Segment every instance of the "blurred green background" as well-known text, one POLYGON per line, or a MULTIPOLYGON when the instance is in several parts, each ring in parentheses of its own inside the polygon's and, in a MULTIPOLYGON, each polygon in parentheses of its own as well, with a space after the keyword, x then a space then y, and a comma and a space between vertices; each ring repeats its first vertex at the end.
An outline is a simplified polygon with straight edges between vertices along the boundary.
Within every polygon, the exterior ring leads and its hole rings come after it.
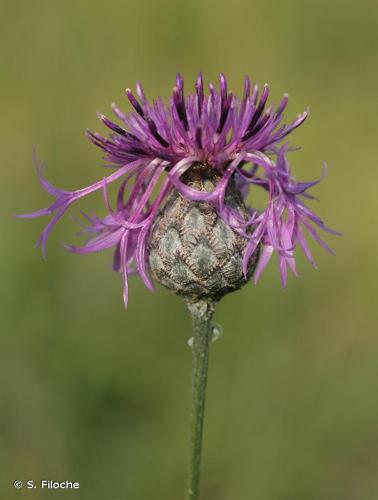
MULTIPOLYGON (((141 79, 149 96, 169 96, 178 69, 185 76, 187 92, 200 69, 208 82, 224 71, 234 92, 240 92, 245 73, 261 85, 269 81, 275 104, 286 90, 291 97, 286 120, 310 106, 310 119, 292 137, 293 143, 304 148, 291 157, 294 175, 308 181, 320 175, 324 158, 330 166, 326 178, 314 191, 321 201, 316 209, 328 224, 346 235, 326 238, 337 254, 335 258, 314 247, 319 270, 315 271, 299 256, 300 279, 291 278, 286 292, 281 290, 275 261, 257 286, 250 285, 220 302, 214 320, 224 326, 224 336, 212 348, 206 420, 202 500, 377 500, 378 492, 377 195, 377 167, 378 5, 376 0, 238 0, 225 4, 215 0, 167 1, 32 0, 1 0, 0 58, 2 167, 0 204, 2 209, 0 379, 0 498, 7 500, 32 498, 79 498, 85 500, 177 500, 183 498, 190 403, 190 319, 181 301, 160 287, 151 295, 138 279, 132 279, 129 310, 123 310, 120 277, 111 271, 111 253, 82 256, 68 254, 60 243, 75 241, 76 224, 68 218, 55 229, 49 243, 47 264, 33 245, 46 220, 13 220, 9 214, 45 207, 49 200, 38 184, 32 161, 33 144, 46 162, 45 176, 60 187, 71 189, 87 185, 103 175, 100 152, 83 137, 86 127, 104 131, 94 112, 109 114, 112 100, 129 110, 123 91, 141 79), (79 491, 15 491, 11 483, 16 479, 80 480, 79 491)), ((104 211, 100 194, 69 213, 90 207, 104 211)))

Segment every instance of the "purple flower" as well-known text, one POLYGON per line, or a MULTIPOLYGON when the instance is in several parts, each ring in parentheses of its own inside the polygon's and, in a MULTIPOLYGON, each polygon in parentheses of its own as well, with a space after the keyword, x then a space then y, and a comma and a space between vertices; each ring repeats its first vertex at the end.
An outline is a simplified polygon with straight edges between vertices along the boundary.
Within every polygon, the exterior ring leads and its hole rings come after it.
POLYGON ((47 215, 53 216, 38 240, 44 254, 49 233, 71 204, 96 191, 102 191, 107 213, 105 217, 83 214, 87 223, 82 231, 90 236, 84 246, 67 246, 74 253, 89 253, 114 248, 114 269, 123 275, 125 306, 128 298, 128 274, 138 274, 149 289, 154 289, 149 275, 148 244, 151 227, 168 194, 175 188, 187 200, 208 202, 225 222, 248 240, 243 261, 244 273, 247 274, 248 261, 258 246, 263 245, 254 280, 258 280, 274 251, 278 254, 281 283, 286 286, 288 266, 296 276, 294 249, 298 244, 310 262, 315 265, 305 237, 305 232, 327 250, 331 251, 318 235, 316 227, 334 234, 339 234, 326 227, 320 218, 307 208, 303 200, 313 198, 306 191, 318 182, 296 182, 291 176, 287 158, 288 144, 280 145, 285 138, 306 119, 307 113, 300 114, 290 125, 281 124, 289 96, 284 96, 276 109, 266 105, 270 88, 266 84, 259 97, 257 84, 251 91, 250 81, 246 76, 242 100, 228 91, 226 77, 221 73, 219 80, 219 90, 209 83, 209 94, 205 95, 202 77, 200 73, 195 83, 195 92, 184 98, 184 80, 178 74, 169 105, 160 98, 150 104, 140 84, 137 85, 137 97, 127 88, 126 94, 134 110, 126 115, 113 103, 112 110, 123 126, 117 124, 99 113, 99 119, 112 131, 107 138, 88 130, 87 137, 105 152, 104 158, 115 171, 90 186, 72 192, 59 189, 50 184, 42 175, 42 167, 36 163, 41 186, 56 199, 49 207, 21 216, 31 218, 47 215), (261 213, 250 207, 250 218, 247 222, 225 202, 227 185, 233 179, 245 199, 251 187, 259 187, 267 191, 267 206, 261 213), (183 182, 182 175, 198 163, 206 164, 217 170, 221 179, 212 192, 199 191, 183 182), (117 198, 113 207, 108 198, 107 186, 116 181, 121 181, 117 198))

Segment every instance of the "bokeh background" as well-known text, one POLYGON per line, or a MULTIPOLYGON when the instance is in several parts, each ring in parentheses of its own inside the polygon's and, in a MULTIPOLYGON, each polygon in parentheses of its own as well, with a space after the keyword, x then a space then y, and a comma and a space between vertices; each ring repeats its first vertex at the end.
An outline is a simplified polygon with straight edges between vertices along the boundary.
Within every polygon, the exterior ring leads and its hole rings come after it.
MULTIPOLYGON (((225 71, 232 89, 240 93, 245 73, 261 85, 269 81, 275 104, 286 90, 292 97, 286 114, 288 121, 308 106, 311 118, 291 138, 302 150, 292 154, 292 169, 299 180, 318 178, 325 158, 330 166, 326 178, 314 191, 321 201, 317 209, 329 225, 345 233, 342 238, 326 238, 337 253, 335 258, 314 247, 319 269, 315 272, 299 254, 300 279, 291 278, 286 292, 281 290, 275 261, 269 267, 258 286, 251 285, 221 301, 214 321, 223 325, 224 335, 212 348, 206 420, 202 500, 377 500, 378 492, 377 195, 377 163, 378 5, 376 0, 238 0, 228 3, 211 0, 100 1, 70 0, 0 1, 1 190, 0 385, 0 497, 9 500, 27 498, 76 498, 84 500, 176 500, 183 498, 190 403, 190 319, 181 301, 160 286, 153 295, 136 279, 132 279, 129 310, 123 310, 120 277, 111 271, 111 253, 80 257, 66 252, 60 243, 75 241, 76 223, 68 218, 56 228, 49 243, 47 264, 33 246, 45 220, 24 221, 11 218, 11 214, 44 207, 50 200, 38 184, 32 161, 33 144, 46 162, 46 177, 67 190, 86 185, 102 176, 100 152, 83 137, 86 127, 104 131, 94 112, 109 113, 112 100, 129 110, 123 90, 141 79, 149 96, 169 97, 176 71, 182 71, 188 91, 199 69, 209 81, 225 71), (67 479, 80 481, 80 491, 14 491, 13 479, 67 479)), ((104 209, 100 194, 69 212, 77 215, 80 208, 104 209)))

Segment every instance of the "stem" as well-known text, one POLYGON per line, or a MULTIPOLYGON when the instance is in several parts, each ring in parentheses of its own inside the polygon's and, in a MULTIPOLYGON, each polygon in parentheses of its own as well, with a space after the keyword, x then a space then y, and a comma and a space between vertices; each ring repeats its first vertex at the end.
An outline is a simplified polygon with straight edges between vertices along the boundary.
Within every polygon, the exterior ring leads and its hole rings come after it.
POLYGON ((199 300, 199 301, 187 303, 192 319, 193 331, 192 346, 192 393, 191 416, 190 448, 189 457, 188 480, 186 500, 197 500, 199 495, 199 486, 201 462, 203 428, 207 380, 209 351, 212 334, 211 321, 214 311, 214 303, 211 301, 199 300))

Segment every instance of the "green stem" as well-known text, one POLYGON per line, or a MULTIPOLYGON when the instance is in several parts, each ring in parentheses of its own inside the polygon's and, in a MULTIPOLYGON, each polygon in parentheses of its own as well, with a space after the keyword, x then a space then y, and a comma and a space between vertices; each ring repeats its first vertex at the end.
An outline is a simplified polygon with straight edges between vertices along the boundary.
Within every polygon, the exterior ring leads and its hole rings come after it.
POLYGON ((205 403, 209 355, 209 351, 212 335, 211 321, 214 311, 214 303, 211 301, 200 300, 195 302, 188 302, 187 304, 192 317, 193 332, 192 345, 192 393, 191 416, 190 448, 189 457, 188 480, 186 500, 197 500, 199 495, 199 486, 201 462, 202 444, 205 403))

